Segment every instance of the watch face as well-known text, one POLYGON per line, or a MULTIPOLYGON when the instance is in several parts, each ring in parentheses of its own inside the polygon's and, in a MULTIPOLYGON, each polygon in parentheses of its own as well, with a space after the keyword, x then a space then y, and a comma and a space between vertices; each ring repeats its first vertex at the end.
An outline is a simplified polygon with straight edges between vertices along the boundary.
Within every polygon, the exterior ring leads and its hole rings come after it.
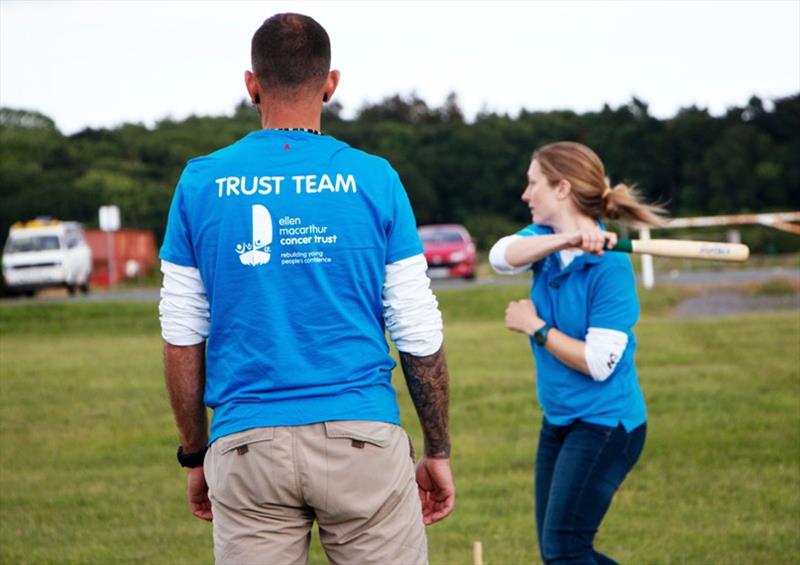
POLYGON ((550 328, 547 324, 545 326, 538 330, 534 333, 534 340, 536 344, 541 346, 545 344, 547 339, 547 334, 550 328))

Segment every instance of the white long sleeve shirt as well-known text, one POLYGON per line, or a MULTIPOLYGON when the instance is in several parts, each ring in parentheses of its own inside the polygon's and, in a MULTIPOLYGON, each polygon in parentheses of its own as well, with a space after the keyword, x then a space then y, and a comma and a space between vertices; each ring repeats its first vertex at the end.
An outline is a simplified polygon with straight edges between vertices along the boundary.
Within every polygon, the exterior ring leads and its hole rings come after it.
MULTIPOLYGON (((430 355, 439 350, 443 341, 443 326, 437 300, 430 288, 430 279, 426 276, 427 264, 423 255, 419 254, 396 262, 386 266, 382 298, 385 325, 398 350, 416 356, 430 355)), ((205 289, 198 269, 178 265, 162 260, 161 269, 164 275, 159 308, 163 339, 172 345, 186 346, 200 344, 209 336, 210 310, 205 289)))

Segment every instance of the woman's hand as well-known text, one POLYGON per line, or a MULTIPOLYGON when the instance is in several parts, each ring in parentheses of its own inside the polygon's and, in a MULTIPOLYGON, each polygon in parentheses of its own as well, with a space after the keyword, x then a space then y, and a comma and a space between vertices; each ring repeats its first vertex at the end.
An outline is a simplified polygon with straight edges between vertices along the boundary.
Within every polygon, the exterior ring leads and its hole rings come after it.
POLYGON ((609 232, 598 229, 580 230, 568 234, 568 247, 579 248, 585 252, 597 255, 602 255, 607 241, 609 249, 613 249, 617 241, 617 235, 613 232, 609 232))
POLYGON ((513 301, 507 306, 505 318, 506 327, 511 330, 526 334, 530 336, 544 325, 544 321, 539 317, 534 304, 530 299, 513 301))

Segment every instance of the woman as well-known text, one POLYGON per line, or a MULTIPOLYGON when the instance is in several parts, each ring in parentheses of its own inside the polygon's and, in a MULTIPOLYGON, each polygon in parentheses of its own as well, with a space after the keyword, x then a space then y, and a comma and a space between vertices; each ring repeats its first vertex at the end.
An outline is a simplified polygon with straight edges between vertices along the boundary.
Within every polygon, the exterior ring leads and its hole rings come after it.
POLYGON ((646 434, 646 410, 634 363, 635 339, 632 329, 638 318, 639 308, 631 262, 625 254, 603 252, 616 244, 616 234, 605 231, 601 217, 654 225, 662 224, 659 208, 640 203, 632 189, 622 184, 610 188, 601 161, 593 151, 579 143, 564 142, 547 145, 534 152, 522 198, 531 210, 533 224, 516 234, 502 238, 492 248, 489 259, 495 271, 507 275, 533 268, 531 299, 511 302, 506 311, 507 328, 529 335, 537 369, 537 393, 544 415, 536 459, 535 482, 537 535, 544 563, 615 563, 593 549, 593 539, 615 493, 641 454, 646 434))

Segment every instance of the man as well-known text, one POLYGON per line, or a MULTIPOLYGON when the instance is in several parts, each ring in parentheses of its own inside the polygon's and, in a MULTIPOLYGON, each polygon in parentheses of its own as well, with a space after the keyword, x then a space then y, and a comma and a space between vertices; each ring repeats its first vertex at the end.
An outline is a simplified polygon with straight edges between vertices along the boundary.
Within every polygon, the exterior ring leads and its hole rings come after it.
POLYGON ((330 70, 330 45, 327 33, 314 19, 296 14, 280 14, 267 19, 252 38, 252 70, 245 73, 247 91, 260 112, 262 129, 208 156, 191 160, 181 176, 172 202, 161 256, 164 279, 160 309, 165 347, 166 382, 180 435, 179 462, 188 469, 188 500, 193 514, 214 524, 215 557, 219 563, 305 563, 312 522, 317 519, 322 544, 331 563, 423 563, 428 560, 424 526, 442 519, 454 509, 455 488, 449 464, 450 445, 447 421, 448 377, 442 345, 441 315, 425 274, 426 267, 408 198, 397 175, 387 162, 319 133, 322 104, 332 98, 341 74, 330 70), (423 430, 426 449, 414 472, 413 451, 402 427, 390 373, 394 366, 383 334, 387 328, 400 354, 402 369, 423 430), (208 434, 206 405, 215 411, 208 434))

